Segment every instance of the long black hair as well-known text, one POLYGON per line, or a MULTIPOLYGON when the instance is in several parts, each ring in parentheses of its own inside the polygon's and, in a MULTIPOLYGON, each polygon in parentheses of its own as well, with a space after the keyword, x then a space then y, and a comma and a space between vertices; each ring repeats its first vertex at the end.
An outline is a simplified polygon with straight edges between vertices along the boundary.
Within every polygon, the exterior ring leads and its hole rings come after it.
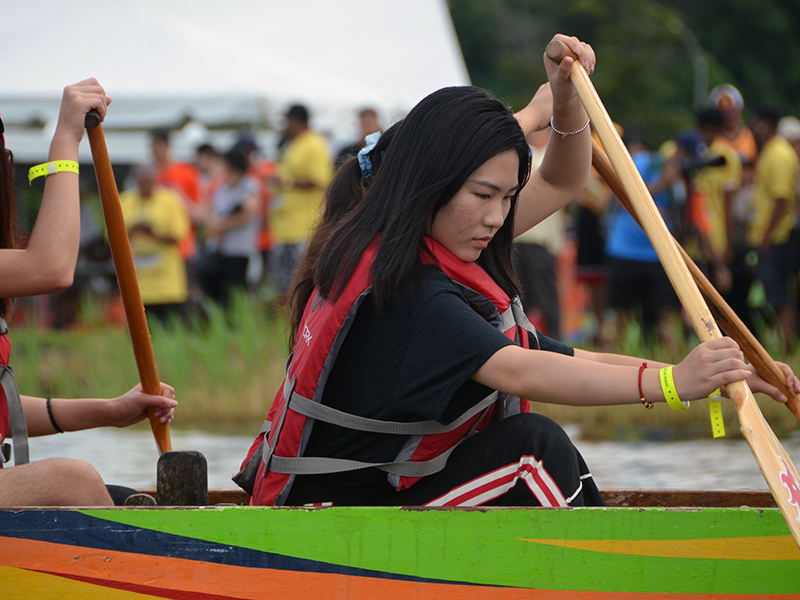
POLYGON ((383 133, 373 149, 366 154, 371 164, 371 173, 366 174, 362 172, 357 156, 349 156, 343 161, 326 189, 322 214, 302 258, 298 264, 290 291, 285 300, 290 316, 289 346, 293 347, 301 319, 306 305, 316 285, 315 274, 322 252, 343 219, 357 206, 363 201, 364 196, 374 177, 380 169, 387 150, 395 136, 402 126, 403 121, 398 121, 383 133))
MULTIPOLYGON (((339 194, 352 195, 352 187, 334 185, 337 179, 357 168, 352 162, 342 166, 327 194, 327 206, 351 206, 350 210, 331 226, 316 258, 312 281, 324 297, 335 298, 343 291, 361 255, 375 236, 381 234, 372 272, 372 298, 377 310, 401 299, 421 281, 423 270, 420 254, 427 225, 461 188, 473 172, 491 158, 507 150, 515 150, 519 157, 518 183, 521 190, 530 175, 530 152, 523 133, 511 110, 486 91, 473 87, 449 87, 435 92, 421 101, 407 116, 383 155, 382 163, 360 201, 353 202, 352 197, 339 198, 339 194)), ((519 286, 512 265, 514 215, 518 194, 514 194, 508 218, 477 261, 508 295, 519 294, 519 286)))
MULTIPOLYGON (((17 220, 14 175, 15 168, 12 154, 6 151, 4 139, 0 134, 0 249, 12 249, 16 247, 17 229, 17 220)), ((0 298, 0 316, 9 316, 14 300, 10 298, 0 298)), ((2 123, 0 119, 0 129, 2 129, 2 123)))

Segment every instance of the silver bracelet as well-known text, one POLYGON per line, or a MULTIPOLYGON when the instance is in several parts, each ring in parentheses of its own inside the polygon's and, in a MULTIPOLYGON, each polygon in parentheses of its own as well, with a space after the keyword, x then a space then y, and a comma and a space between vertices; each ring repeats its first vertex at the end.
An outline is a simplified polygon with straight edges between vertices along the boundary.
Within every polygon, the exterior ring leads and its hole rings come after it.
POLYGON ((578 134, 585 130, 589 127, 590 123, 590 119, 591 118, 587 117, 587 121, 585 125, 579 129, 571 132, 563 132, 555 128, 553 121, 553 117, 551 115, 550 124, 551 128, 555 133, 559 134, 563 139, 569 136, 578 134))

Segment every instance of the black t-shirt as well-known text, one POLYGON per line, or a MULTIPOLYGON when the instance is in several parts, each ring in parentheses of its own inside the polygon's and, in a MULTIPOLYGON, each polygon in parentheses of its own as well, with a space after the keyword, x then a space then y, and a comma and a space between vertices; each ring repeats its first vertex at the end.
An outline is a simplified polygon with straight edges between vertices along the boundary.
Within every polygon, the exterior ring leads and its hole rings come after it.
MULTIPOLYGON (((387 307, 378 315, 369 295, 360 307, 332 368, 322 399, 323 404, 350 413, 374 419, 406 422, 428 420, 449 423, 493 391, 470 378, 496 351, 514 342, 489 324, 471 308, 455 284, 437 267, 429 265, 422 285, 401 303, 387 307)), ((388 485, 386 473, 375 468, 328 475, 297 476, 287 502, 294 505, 316 502, 331 502, 348 505, 368 504, 388 485)), ((406 440, 405 436, 359 432, 317 421, 314 425, 304 456, 321 456, 375 462, 393 461, 406 440)), ((541 349, 572 355, 573 349, 539 334, 541 349)))

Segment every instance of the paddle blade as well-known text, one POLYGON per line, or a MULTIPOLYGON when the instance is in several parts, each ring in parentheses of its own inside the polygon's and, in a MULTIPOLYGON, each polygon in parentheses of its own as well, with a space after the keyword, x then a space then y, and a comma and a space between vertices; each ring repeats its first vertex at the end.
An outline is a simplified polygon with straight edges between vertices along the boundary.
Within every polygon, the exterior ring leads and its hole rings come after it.
POLYGON ((730 384, 728 389, 738 386, 732 393, 732 398, 737 410, 742 432, 747 441, 796 543, 800 546, 800 477, 791 459, 765 420, 754 397, 746 385, 730 384))

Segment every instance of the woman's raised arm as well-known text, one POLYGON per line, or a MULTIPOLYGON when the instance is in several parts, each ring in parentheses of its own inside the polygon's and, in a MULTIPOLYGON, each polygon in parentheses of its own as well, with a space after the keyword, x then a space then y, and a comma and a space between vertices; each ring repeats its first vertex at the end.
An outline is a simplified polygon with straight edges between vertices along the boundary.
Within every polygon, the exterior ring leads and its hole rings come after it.
MULTIPOLYGON (((72 282, 78 253, 80 224, 78 174, 70 172, 59 172, 47 177, 40 209, 26 248, 22 250, 12 249, 0 249, 0 297, 9 298, 57 292, 69 286, 72 282)), ((65 160, 78 162, 78 147, 83 136, 85 115, 94 108, 103 119, 110 100, 96 79, 89 79, 64 89, 58 122, 50 147, 48 161, 65 160)), ((2 202, 12 202, 14 198, 1 198, 2 202)))
MULTIPOLYGON (((543 106, 547 91, 541 87, 528 106, 516 115, 526 135, 551 124, 554 128, 549 140, 541 166, 532 173, 529 181, 521 192, 515 218, 515 236, 523 233, 575 198, 587 184, 591 165, 591 137, 588 116, 568 76, 574 60, 566 57, 557 65, 545 56, 544 61, 548 75, 550 91, 552 95, 552 110, 549 114, 543 106)), ((576 38, 558 34, 553 38, 563 42, 573 51, 590 74, 595 68, 595 56, 592 47, 576 38)))

